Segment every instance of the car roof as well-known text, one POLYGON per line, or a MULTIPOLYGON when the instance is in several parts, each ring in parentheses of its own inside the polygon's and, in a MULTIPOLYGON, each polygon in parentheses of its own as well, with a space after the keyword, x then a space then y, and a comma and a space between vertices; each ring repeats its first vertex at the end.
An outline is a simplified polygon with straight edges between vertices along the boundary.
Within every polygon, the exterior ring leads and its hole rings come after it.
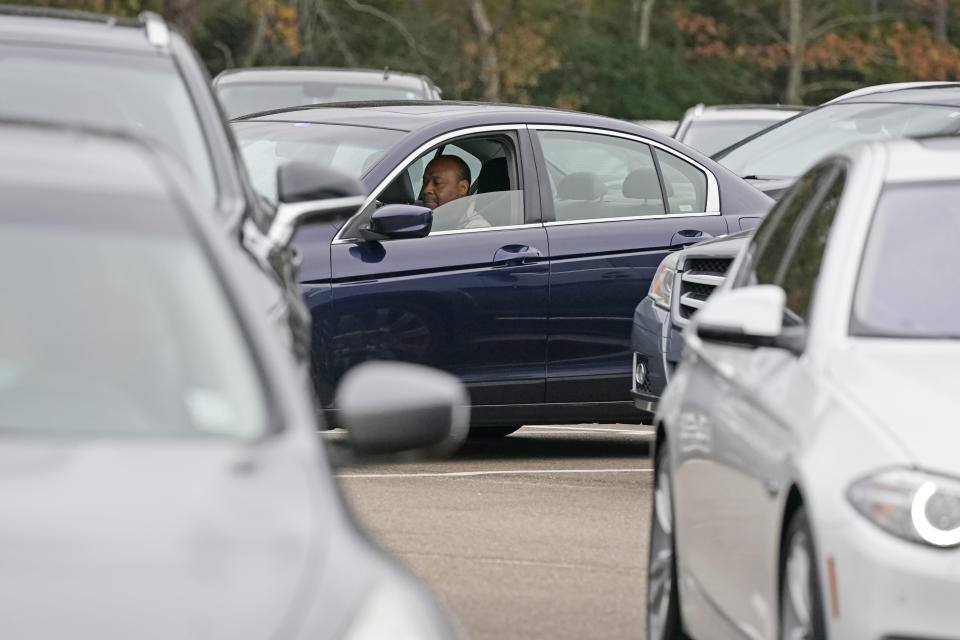
POLYGON ((626 121, 598 115, 537 106, 474 102, 440 101, 371 101, 373 102, 332 103, 276 110, 239 117, 233 122, 254 121, 277 121, 340 124, 385 128, 403 131, 416 131, 441 123, 448 124, 451 129, 468 126, 527 123, 580 125, 619 130, 642 129, 645 135, 658 140, 666 137, 626 121))
POLYGON ((0 5, 0 42, 7 41, 37 45, 116 49, 132 52, 149 53, 156 52, 161 45, 160 39, 165 32, 169 41, 169 33, 163 20, 155 14, 144 12, 138 20, 116 18, 93 13, 8 5, 0 5))
POLYGON ((960 82, 935 82, 931 83, 899 83, 869 87, 846 94, 823 104, 828 105, 840 103, 882 103, 923 104, 953 106, 960 106, 960 82))
POLYGON ((960 180, 960 138, 953 136, 938 136, 912 139, 900 139, 878 144, 885 145, 887 152, 885 183, 909 182, 928 182, 944 180, 960 180))
POLYGON ((386 83, 393 85, 421 88, 424 82, 434 85, 426 76, 389 70, 377 70, 322 67, 258 67, 254 68, 231 69, 221 72, 214 81, 218 85, 246 82, 273 83, 305 82, 310 81, 331 81, 366 85, 386 83))
POLYGON ((748 120, 767 117, 771 118, 782 119, 805 110, 809 107, 799 105, 761 104, 719 105, 709 105, 699 104, 688 109, 684 116, 684 120, 693 119, 728 120, 748 120))

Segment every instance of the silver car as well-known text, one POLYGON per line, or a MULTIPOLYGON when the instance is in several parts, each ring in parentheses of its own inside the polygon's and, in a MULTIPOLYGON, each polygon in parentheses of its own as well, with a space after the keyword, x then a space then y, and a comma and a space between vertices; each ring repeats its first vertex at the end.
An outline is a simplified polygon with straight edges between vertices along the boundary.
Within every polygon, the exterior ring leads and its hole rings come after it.
MULTIPOLYGON (((224 237, 178 162, 123 136, 79 129, 0 122, 0 286, 4 305, 0 318, 0 612, 4 638, 251 638, 448 638, 458 631, 420 585, 359 531, 333 481, 327 456, 319 446, 309 381, 263 313, 255 292, 262 272, 240 246, 224 237)), ((369 451, 445 446, 453 424, 462 438, 469 422, 466 392, 453 376, 411 365, 379 363, 357 368, 344 379, 337 398, 354 447, 369 451)), ((288 170, 280 173, 284 189, 318 182, 322 167, 298 182, 288 170)), ((303 216, 317 213, 320 201, 299 201, 303 216)), ((281 206, 277 224, 284 228, 296 211, 281 206)))
POLYGON ((960 471, 958 430, 951 426, 960 389, 960 292, 955 279, 960 270, 960 140, 942 138, 870 143, 836 153, 805 173, 770 213, 732 266, 731 275, 687 327, 685 355, 662 399, 656 416, 655 491, 651 533, 648 611, 649 638, 803 638, 868 639, 960 637, 960 471))

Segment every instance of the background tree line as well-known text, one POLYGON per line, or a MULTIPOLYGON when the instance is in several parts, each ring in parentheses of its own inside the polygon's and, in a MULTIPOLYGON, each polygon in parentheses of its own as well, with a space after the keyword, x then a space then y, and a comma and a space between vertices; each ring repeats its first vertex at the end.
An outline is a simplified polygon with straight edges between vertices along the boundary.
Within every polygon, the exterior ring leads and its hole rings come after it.
POLYGON ((20 3, 132 16, 147 9, 161 13, 191 39, 213 75, 232 66, 307 65, 383 68, 427 74, 442 88, 445 98, 528 103, 578 109, 619 117, 676 119, 692 103, 819 103, 849 89, 869 84, 913 80, 959 80, 960 72, 960 0, 33 0, 20 3))

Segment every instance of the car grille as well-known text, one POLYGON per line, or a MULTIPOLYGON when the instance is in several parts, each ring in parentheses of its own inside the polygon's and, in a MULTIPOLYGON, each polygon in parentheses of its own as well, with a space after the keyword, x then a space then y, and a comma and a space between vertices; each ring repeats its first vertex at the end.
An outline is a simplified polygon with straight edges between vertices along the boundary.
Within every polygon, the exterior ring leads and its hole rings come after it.
POLYGON ((685 261, 684 269, 681 275, 681 284, 679 294, 679 314, 682 319, 686 320, 692 317, 697 310, 702 307, 713 290, 723 282, 726 273, 732 262, 732 258, 693 258, 685 261))

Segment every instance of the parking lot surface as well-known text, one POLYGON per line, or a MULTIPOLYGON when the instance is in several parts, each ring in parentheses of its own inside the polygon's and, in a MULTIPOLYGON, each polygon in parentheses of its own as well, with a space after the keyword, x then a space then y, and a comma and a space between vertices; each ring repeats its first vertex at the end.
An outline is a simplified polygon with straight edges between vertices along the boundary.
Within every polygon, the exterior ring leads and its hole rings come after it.
POLYGON ((643 638, 647 542, 652 481, 650 453, 654 433, 644 425, 590 425, 525 427, 505 439, 469 440, 453 459, 425 463, 341 468, 337 477, 358 518, 371 535, 429 585, 474 639, 643 638))

